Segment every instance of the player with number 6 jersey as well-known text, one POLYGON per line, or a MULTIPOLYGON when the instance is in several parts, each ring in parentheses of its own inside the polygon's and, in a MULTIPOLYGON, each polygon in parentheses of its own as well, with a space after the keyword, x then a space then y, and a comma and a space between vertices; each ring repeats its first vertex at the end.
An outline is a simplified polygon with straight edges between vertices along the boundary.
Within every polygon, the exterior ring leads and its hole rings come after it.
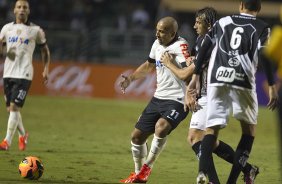
MULTIPOLYGON (((207 183, 208 178, 210 183, 216 184, 220 183, 215 168, 212 157, 212 152, 218 137, 220 129, 224 128, 227 124, 230 113, 240 122, 241 128, 241 138, 236 149, 230 174, 226 183, 231 184, 236 183, 240 173, 245 166, 251 152, 254 140, 258 114, 258 106, 255 82, 255 75, 259 60, 264 67, 269 86, 269 99, 268 107, 272 110, 276 108, 278 96, 273 77, 270 63, 261 57, 262 51, 267 44, 267 40, 270 33, 270 28, 266 23, 256 17, 261 8, 261 0, 241 0, 239 6, 240 14, 236 14, 224 17, 217 21, 211 30, 205 37, 196 59, 196 64, 194 74, 191 81, 187 87, 187 91, 196 91, 196 85, 207 55, 206 52, 214 42, 215 47, 211 55, 208 71, 207 109, 207 117, 206 134, 203 139, 201 146, 201 152, 199 168, 199 174, 197 179, 197 183, 207 183)), ((196 103, 196 99, 190 98, 185 102, 191 110, 195 110, 196 103)), ((255 174, 251 174, 254 175, 244 182, 254 184, 255 174)))
POLYGON ((138 79, 143 78, 151 71, 156 70, 157 82, 157 87, 153 97, 139 118, 132 133, 131 140, 131 148, 133 159, 135 166, 135 171, 130 174, 130 176, 120 181, 122 183, 146 183, 150 174, 155 161, 164 148, 167 140, 167 136, 172 132, 187 115, 189 113, 184 111, 184 102, 185 82, 179 79, 161 62, 161 58, 164 53, 167 52, 173 55, 175 64, 180 68, 186 67, 186 60, 189 56, 187 41, 177 35, 178 25, 175 19, 171 17, 165 17, 158 22, 156 28, 156 36, 157 38, 153 44, 147 61, 140 66, 129 76, 122 76, 123 80, 120 84, 122 91, 124 92, 131 82, 138 79), (151 134, 154 134, 151 145, 150 151, 148 153, 146 141, 151 134))

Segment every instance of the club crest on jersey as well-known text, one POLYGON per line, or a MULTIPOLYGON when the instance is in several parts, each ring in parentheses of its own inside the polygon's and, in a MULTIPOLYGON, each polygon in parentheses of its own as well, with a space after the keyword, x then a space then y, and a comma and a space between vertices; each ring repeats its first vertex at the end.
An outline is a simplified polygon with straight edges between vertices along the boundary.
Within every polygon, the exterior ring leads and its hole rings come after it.
POLYGON ((29 39, 25 39, 21 37, 15 36, 10 37, 8 38, 8 42, 12 43, 21 42, 19 43, 24 44, 28 45, 29 41, 29 39))
POLYGON ((157 60, 156 63, 156 67, 163 67, 163 65, 160 60, 157 60))
POLYGON ((16 31, 16 34, 19 35, 22 33, 22 29, 21 31, 20 29, 16 31))
POLYGON ((234 67, 235 67, 239 66, 240 62, 239 61, 236 57, 233 57, 229 59, 228 62, 229 66, 234 67))
POLYGON ((216 79, 219 81, 226 82, 230 82, 230 83, 234 81, 236 72, 234 68, 229 68, 221 66, 221 67, 218 68, 216 74, 216 79))

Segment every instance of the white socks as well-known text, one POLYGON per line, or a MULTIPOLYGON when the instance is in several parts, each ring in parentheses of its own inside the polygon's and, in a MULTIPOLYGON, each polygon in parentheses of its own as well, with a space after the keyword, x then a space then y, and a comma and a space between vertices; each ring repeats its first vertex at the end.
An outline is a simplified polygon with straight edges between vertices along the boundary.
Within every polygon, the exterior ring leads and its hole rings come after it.
POLYGON ((135 173, 139 173, 140 170, 145 161, 147 154, 147 146, 145 142, 143 145, 137 145, 131 142, 132 147, 131 147, 133 158, 135 165, 135 173))
POLYGON ((22 118, 20 113, 19 111, 18 125, 17 127, 19 136, 24 136, 25 134, 25 130, 23 125, 22 118))
POLYGON ((148 156, 146 160, 146 163, 151 169, 155 161, 161 152, 164 148, 167 140, 167 137, 162 138, 158 137, 154 134, 154 137, 151 144, 151 148, 148 156))
POLYGON ((147 152, 147 146, 145 142, 143 145, 137 145, 131 142, 132 147, 131 147, 133 158, 135 165, 135 173, 139 173, 141 168, 145 162, 151 169, 153 165, 153 164, 159 155, 166 145, 167 137, 162 138, 158 138, 155 134, 151 144, 151 148, 147 158, 146 160, 147 152))
POLYGON ((20 112, 16 111, 10 111, 8 122, 7 129, 7 133, 5 139, 8 143, 10 145, 11 145, 13 136, 14 136, 15 131, 17 128, 19 120, 20 114, 20 112))

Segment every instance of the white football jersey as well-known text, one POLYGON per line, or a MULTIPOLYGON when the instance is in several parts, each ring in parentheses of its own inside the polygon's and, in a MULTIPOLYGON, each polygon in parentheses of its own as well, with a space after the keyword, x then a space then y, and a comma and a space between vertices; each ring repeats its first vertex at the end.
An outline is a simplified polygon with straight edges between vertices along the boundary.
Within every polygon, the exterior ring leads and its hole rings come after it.
POLYGON ((186 67, 186 60, 189 56, 188 48, 188 44, 186 40, 182 37, 178 37, 168 46, 161 45, 157 39, 153 44, 149 57, 150 58, 149 62, 154 61, 156 65, 157 83, 157 87, 155 92, 154 97, 161 99, 172 100, 177 101, 184 104, 184 96, 186 87, 185 82, 179 79, 166 67, 162 64, 160 60, 163 53, 166 52, 170 53, 174 58, 174 63, 180 68, 186 67))
POLYGON ((42 44, 46 43, 45 35, 42 29, 38 26, 32 23, 24 24, 17 24, 12 22, 5 25, 2 29, 0 35, 0 37, 5 43, 6 41, 7 51, 12 50, 14 51, 16 55, 15 60, 11 60, 6 56, 4 67, 3 78, 16 78, 23 79, 32 80, 33 76, 33 68, 32 61, 34 49, 36 44, 42 44))

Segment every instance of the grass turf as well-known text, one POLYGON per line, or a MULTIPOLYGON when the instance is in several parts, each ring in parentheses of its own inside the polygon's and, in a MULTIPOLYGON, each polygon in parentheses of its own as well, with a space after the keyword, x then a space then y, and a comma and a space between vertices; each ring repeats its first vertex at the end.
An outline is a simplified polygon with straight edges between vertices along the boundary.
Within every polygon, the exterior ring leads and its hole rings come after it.
MULTIPOLYGON (((27 151, 21 152, 17 150, 17 135, 15 136, 10 151, 0 151, 0 183, 89 183, 110 184, 117 183, 121 179, 128 176, 133 169, 133 165, 130 147, 130 135, 138 117, 147 103, 143 101, 137 101, 131 102, 114 100, 94 99, 51 97, 29 96, 22 111, 23 122, 30 135, 27 151), (18 172, 18 165, 23 158, 30 155, 38 156, 42 159, 45 169, 43 176, 37 181, 30 181, 21 178, 18 172)), ((156 162, 148 182, 150 184, 163 184, 167 183, 174 184, 195 183, 198 167, 198 163, 191 148, 187 144, 186 139, 190 114, 169 137, 167 146, 156 162)), ((255 183, 262 184, 282 184, 279 154, 279 145, 276 115, 261 106, 259 116, 257 134, 249 162, 258 165, 260 168, 260 172, 255 183)), ((228 127, 221 132, 220 139, 228 143, 235 149, 240 137, 240 130, 239 123, 231 118, 228 127)), ((222 183, 226 182, 230 169, 230 165, 214 156, 217 170, 222 183)), ((0 113, 0 137, 5 138, 8 115, 2 102, 0 113)), ((238 184, 243 183, 242 179, 238 179, 238 184)))

